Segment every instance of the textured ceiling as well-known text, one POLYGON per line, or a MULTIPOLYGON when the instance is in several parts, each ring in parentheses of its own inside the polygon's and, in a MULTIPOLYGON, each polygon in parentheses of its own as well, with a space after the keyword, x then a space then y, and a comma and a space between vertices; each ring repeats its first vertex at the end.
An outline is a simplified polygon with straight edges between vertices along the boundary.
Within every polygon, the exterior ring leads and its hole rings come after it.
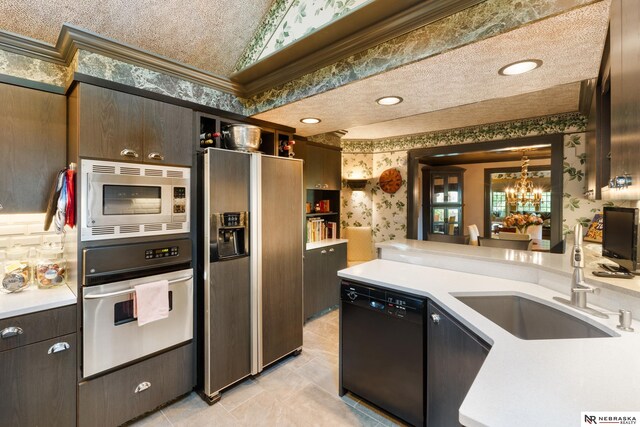
POLYGON ((145 0, 55 0, 0 0, 0 30, 12 32, 54 45, 63 24, 68 23, 113 39, 222 76, 230 75, 239 57, 249 42, 271 4, 271 0, 219 0, 209 1, 201 0, 179 1, 145 0))
POLYGON ((521 95, 488 100, 475 103, 372 124, 350 128, 343 139, 377 139, 390 137, 398 135, 405 135, 472 126, 483 124, 508 121, 578 111, 580 87, 580 82, 575 82, 521 95))
MULTIPOLYGON (((509 120, 528 113, 519 108, 482 111, 482 106, 468 105, 537 92, 541 92, 531 98, 539 105, 530 107, 536 116, 567 111, 570 86, 560 87, 564 101, 554 99, 557 91, 544 91, 557 86, 577 82, 597 76, 608 24, 609 1, 603 1, 525 26, 504 34, 429 58, 421 61, 259 114, 254 117, 297 128, 297 133, 306 136, 342 129, 354 129, 354 133, 380 138, 380 134, 366 129, 367 125, 463 106, 464 111, 451 110, 437 117, 439 129, 457 127, 461 120, 492 122, 509 120), (498 75, 497 71, 506 64, 529 58, 543 59, 544 66, 524 75, 506 77, 498 75), (391 107, 376 106, 374 100, 385 95, 397 95, 404 98, 404 103, 391 107), (323 121, 316 125, 306 125, 299 122, 302 117, 319 117, 323 121), (465 118, 466 110, 478 118, 465 118)), ((419 119, 409 118, 407 131, 400 124, 386 136, 425 132, 434 126, 426 120, 420 127, 419 119)))

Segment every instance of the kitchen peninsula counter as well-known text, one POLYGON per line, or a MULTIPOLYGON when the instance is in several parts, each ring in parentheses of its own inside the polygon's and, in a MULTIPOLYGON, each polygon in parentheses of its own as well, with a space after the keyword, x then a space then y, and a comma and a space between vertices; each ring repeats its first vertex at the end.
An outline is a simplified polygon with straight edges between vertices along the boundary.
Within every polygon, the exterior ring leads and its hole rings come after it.
MULTIPOLYGON (((567 253, 559 254, 516 250, 405 239, 401 239, 375 244, 382 254, 380 258, 489 276, 514 279, 553 287, 559 284, 562 288, 557 290, 563 293, 568 293, 569 281, 573 271, 570 258, 571 245, 567 242, 567 253)), ((609 262, 601 257, 601 245, 593 243, 585 243, 583 247, 585 255, 585 280, 587 284, 634 297, 640 298, 640 276, 630 279, 621 279, 596 277, 591 272, 602 269, 597 264, 609 262)), ((588 295, 590 300, 598 297, 588 295)))
MULTIPOLYGON (((454 261, 477 270, 499 267, 501 262, 515 274, 535 274, 535 270, 523 271, 523 267, 531 266, 516 251, 488 248, 464 248, 459 252, 431 243, 425 246, 409 242, 380 244, 384 256, 391 256, 389 249, 393 247, 405 256, 405 262, 380 259, 341 270, 338 275, 343 278, 428 297, 492 346, 486 359, 459 411, 459 421, 467 427, 482 426, 503 427, 522 426, 559 426, 580 425, 581 411, 638 411, 640 391, 640 343, 640 327, 634 322, 636 332, 624 332, 616 329, 618 317, 614 314, 604 321, 553 301, 553 296, 568 296, 530 281, 531 277, 522 276, 521 280, 455 271, 449 268, 454 261), (614 337, 598 338, 547 340, 522 340, 510 334, 454 297, 478 292, 488 294, 517 294, 554 307, 608 331, 614 337), (438 268, 420 265, 418 261, 427 262, 432 255, 446 267, 438 268)), ((560 268, 564 265, 561 259, 550 266, 541 268, 560 268)))

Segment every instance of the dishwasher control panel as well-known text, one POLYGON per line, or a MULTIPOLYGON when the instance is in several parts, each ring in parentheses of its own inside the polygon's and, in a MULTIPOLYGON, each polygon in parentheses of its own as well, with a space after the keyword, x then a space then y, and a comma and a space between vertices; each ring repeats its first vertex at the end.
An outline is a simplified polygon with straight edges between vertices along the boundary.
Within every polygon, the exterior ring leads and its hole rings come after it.
POLYGON ((421 321, 424 310, 426 298, 410 295, 395 291, 391 291, 380 288, 352 282, 348 281, 342 281, 341 288, 341 300, 343 304, 351 304, 363 308, 376 311, 393 317, 415 321, 421 321))

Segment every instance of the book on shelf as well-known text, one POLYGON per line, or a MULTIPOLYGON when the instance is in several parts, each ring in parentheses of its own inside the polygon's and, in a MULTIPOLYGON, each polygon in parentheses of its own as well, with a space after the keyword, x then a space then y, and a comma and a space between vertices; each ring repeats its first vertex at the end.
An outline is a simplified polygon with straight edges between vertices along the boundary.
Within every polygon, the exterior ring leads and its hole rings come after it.
POLYGON ((337 223, 335 222, 328 222, 327 225, 327 239, 336 239, 337 237, 337 223))

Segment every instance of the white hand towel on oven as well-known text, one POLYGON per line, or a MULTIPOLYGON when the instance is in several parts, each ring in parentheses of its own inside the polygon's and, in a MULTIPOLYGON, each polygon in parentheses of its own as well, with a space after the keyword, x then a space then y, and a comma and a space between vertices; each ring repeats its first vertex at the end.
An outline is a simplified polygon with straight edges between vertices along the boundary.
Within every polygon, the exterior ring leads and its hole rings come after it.
POLYGON ((151 322, 167 318, 169 314, 168 289, 168 280, 162 280, 134 286, 134 314, 137 318, 138 325, 141 326, 151 322))

